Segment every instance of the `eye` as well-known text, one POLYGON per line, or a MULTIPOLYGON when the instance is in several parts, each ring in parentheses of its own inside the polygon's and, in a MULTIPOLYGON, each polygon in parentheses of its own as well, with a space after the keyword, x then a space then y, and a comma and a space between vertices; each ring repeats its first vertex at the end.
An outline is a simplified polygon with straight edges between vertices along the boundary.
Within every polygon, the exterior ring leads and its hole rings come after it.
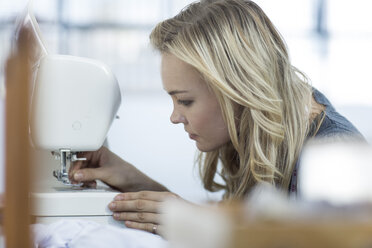
POLYGON ((183 105, 187 107, 188 106, 192 106, 190 105, 194 102, 191 100, 177 100, 177 103, 183 105))

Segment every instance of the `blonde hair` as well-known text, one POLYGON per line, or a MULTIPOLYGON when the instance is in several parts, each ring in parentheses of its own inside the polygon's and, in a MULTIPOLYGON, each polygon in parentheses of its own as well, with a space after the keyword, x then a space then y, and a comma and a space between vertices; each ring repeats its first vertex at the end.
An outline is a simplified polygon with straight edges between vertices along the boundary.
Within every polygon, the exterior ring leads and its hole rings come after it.
POLYGON ((224 199, 242 199, 257 182, 268 182, 287 192, 293 170, 308 131, 310 102, 312 91, 304 75, 291 65, 285 44, 279 33, 265 14, 254 2, 241 0, 202 1, 189 5, 177 15, 158 24, 151 33, 150 38, 152 45, 162 53, 170 53, 197 69, 216 95, 232 141, 215 151, 199 154, 200 174, 205 188, 210 191, 225 190, 224 199), (223 179, 225 184, 217 183, 214 178, 218 172, 223 179), (222 167, 219 172, 218 165, 220 160, 222 167))

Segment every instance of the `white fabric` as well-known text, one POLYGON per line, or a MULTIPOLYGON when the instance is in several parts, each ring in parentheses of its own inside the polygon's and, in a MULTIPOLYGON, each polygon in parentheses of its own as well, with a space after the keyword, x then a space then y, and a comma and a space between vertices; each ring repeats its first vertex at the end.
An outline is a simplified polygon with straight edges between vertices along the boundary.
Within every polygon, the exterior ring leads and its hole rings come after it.
POLYGON ((92 248, 105 247, 116 248, 114 247, 129 248, 167 248, 167 242, 159 236, 147 232, 126 228, 120 228, 115 226, 98 224, 98 223, 90 221, 74 220, 63 220, 50 224, 35 224, 31 225, 31 229, 34 239, 34 248, 82 248, 87 247, 92 248))

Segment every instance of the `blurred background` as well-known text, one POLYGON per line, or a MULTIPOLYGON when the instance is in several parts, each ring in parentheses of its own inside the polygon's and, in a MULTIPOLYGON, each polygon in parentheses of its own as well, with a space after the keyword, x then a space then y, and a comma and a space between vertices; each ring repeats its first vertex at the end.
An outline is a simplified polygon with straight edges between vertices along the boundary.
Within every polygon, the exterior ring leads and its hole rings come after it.
MULTIPOLYGON (((221 193, 205 193, 198 177, 198 169, 194 164, 196 148, 193 141, 189 140, 181 125, 172 125, 169 120, 172 109, 171 99, 162 89, 160 74, 160 56, 150 48, 148 37, 153 27, 160 21, 174 15, 192 1, 188 0, 33 0, 33 10, 50 53, 66 54, 97 59, 109 65, 117 76, 123 97, 119 113, 120 119, 115 120, 108 136, 109 147, 116 153, 139 168, 151 177, 161 182, 172 191, 191 201, 197 202, 220 199, 221 193)), ((372 68, 372 2, 368 0, 281 0, 256 0, 282 34, 288 46, 293 65, 307 74, 313 86, 325 93, 339 111, 349 118, 370 142, 372 138, 372 81, 370 76, 372 68)), ((0 5, 0 170, 0 192, 4 192, 4 144, 4 63, 10 49, 15 19, 28 3, 24 0, 1 0, 0 5)))

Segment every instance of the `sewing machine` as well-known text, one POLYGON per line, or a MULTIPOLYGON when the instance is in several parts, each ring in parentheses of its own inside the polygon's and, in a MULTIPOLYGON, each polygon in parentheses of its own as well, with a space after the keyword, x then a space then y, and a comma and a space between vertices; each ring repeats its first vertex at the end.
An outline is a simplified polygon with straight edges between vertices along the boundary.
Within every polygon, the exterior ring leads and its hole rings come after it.
POLYGON ((48 223, 56 221, 62 218, 74 218, 94 220, 103 223, 118 223, 113 219, 107 206, 118 193, 102 183, 99 183, 96 189, 87 189, 73 183, 69 180, 68 171, 73 162, 86 159, 78 156, 78 152, 93 151, 97 150, 104 144, 107 133, 115 117, 121 101, 121 94, 116 78, 108 67, 101 62, 90 59, 65 55, 55 55, 48 53, 37 22, 29 5, 17 22, 15 40, 25 28, 29 30, 31 35, 28 39, 34 48, 30 58, 32 72, 30 113, 29 120, 30 141, 35 150, 36 163, 33 192, 30 197, 33 203, 32 214, 38 223, 48 223), (55 158, 60 162, 56 164, 55 158))

